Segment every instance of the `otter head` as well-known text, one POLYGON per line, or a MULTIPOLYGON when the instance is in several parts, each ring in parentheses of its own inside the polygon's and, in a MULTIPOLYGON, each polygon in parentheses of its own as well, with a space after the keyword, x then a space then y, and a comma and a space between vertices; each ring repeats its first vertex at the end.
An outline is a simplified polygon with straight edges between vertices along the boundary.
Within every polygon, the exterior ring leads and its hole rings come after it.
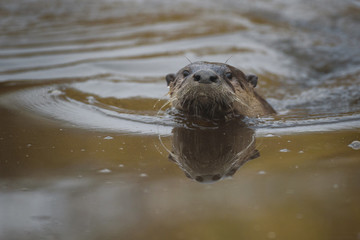
POLYGON ((175 74, 168 74, 165 78, 170 89, 169 93, 173 107, 187 114, 204 118, 222 118, 236 115, 253 116, 252 112, 254 107, 252 102, 256 100, 257 96, 254 90, 257 84, 257 76, 253 75, 246 75, 238 69, 229 65, 221 63, 199 62, 195 62, 186 66, 175 74))

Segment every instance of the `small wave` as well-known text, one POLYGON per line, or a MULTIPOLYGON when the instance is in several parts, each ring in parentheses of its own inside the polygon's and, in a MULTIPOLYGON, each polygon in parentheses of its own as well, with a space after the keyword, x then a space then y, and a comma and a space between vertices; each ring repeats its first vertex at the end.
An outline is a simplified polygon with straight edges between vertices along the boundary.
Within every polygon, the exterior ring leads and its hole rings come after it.
POLYGON ((257 124, 252 123, 256 131, 256 135, 260 137, 265 136, 269 134, 276 135, 283 135, 300 134, 314 132, 325 132, 343 130, 360 129, 360 114, 355 114, 353 115, 344 116, 338 117, 326 117, 313 119, 285 120, 280 120, 276 121, 271 119, 256 119, 257 124))
MULTIPOLYGON (((153 107, 157 100, 152 95, 147 99, 135 97, 139 95, 135 92, 124 92, 119 90, 125 85, 131 83, 119 82, 117 83, 111 82, 89 81, 87 82, 63 85, 56 85, 27 88, 3 95, 0 99, 0 104, 7 107, 35 116, 41 116, 46 119, 61 122, 65 125, 89 130, 119 132, 124 133, 150 135, 158 134, 163 135, 169 135, 174 127, 177 123, 171 115, 163 113, 158 115, 157 110, 153 107), (136 101, 140 101, 139 105, 144 109, 137 107, 136 101), (144 105, 144 101, 149 103, 144 105)), ((312 118, 301 116, 291 116, 281 115, 269 118, 249 119, 247 121, 249 125, 256 129, 257 136, 264 136, 268 134, 279 135, 297 134, 311 132, 334 131, 348 129, 360 128, 360 114, 337 114, 337 116, 321 115, 313 116, 312 118)), ((146 87, 153 85, 158 85, 155 83, 138 83, 137 90, 142 92, 142 96, 147 95, 142 90, 146 91, 146 87)), ((306 104, 301 98, 298 100, 284 100, 289 106, 295 101, 300 104, 306 104)), ((318 99, 323 97, 321 94, 314 94, 318 99)), ((308 96, 308 92, 303 94, 308 96)), ((159 107, 164 104, 159 103, 159 107)))
POLYGON ((26 89, 3 95, 0 99, 0 104, 18 111, 35 116, 41 116, 45 119, 62 122, 64 125, 91 130, 106 131, 139 134, 167 134, 171 132, 172 126, 172 122, 168 119, 159 117, 156 110, 152 108, 152 115, 131 114, 125 113, 119 108, 109 109, 105 106, 93 101, 82 101, 69 97, 64 90, 67 87, 54 86, 49 87, 43 87, 26 89), (161 124, 161 128, 156 127, 161 124))
POLYGON ((271 99, 270 102, 280 111, 296 109, 306 109, 307 115, 319 115, 323 113, 326 114, 339 114, 344 113, 355 112, 360 110, 360 105, 356 103, 360 100, 359 95, 360 89, 360 85, 353 84, 353 85, 344 86, 328 87, 314 87, 310 89, 303 91, 298 94, 287 96, 280 100, 275 99, 271 99))

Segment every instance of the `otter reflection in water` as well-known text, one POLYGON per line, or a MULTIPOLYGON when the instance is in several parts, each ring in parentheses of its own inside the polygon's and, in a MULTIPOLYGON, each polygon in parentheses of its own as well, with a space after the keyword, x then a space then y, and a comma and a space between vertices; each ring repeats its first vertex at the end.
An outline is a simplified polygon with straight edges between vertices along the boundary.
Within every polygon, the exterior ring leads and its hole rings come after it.
POLYGON ((231 121, 215 128, 199 129, 193 129, 182 127, 177 127, 173 129, 172 151, 169 155, 169 159, 175 162, 184 171, 186 176, 199 182, 214 182, 226 177, 232 176, 243 164, 249 160, 259 157, 259 153, 255 148, 255 140, 254 131, 246 126, 242 121, 231 121))

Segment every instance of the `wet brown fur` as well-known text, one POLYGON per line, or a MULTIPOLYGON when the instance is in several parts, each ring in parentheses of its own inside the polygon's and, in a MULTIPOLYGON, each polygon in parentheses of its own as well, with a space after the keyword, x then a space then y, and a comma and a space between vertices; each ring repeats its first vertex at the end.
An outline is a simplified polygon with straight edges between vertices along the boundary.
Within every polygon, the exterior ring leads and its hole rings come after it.
POLYGON ((268 102, 264 99, 254 90, 257 80, 257 76, 248 76, 238 69, 227 64, 207 62, 196 62, 188 65, 181 69, 176 75, 172 74, 168 74, 166 78, 169 86, 170 101, 173 107, 185 113, 193 116, 212 119, 227 118, 235 116, 242 116, 255 117, 267 115, 276 113, 268 102), (208 84, 201 83, 194 81, 194 75, 200 71, 205 71, 211 74, 216 75, 218 79, 216 83, 208 84), (188 76, 183 75, 187 70, 188 76), (231 78, 227 77, 230 72, 231 78), (255 78, 255 80, 250 80, 255 78))

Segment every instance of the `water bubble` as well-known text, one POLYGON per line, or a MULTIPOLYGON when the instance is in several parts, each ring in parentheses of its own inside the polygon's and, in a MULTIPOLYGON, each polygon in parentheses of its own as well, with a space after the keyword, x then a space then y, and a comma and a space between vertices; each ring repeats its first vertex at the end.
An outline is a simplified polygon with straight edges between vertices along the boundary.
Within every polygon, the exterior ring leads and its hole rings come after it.
POLYGON ((360 148, 360 141, 354 140, 356 141, 354 141, 350 144, 348 146, 353 149, 355 150, 359 150, 360 148))
POLYGON ((100 173, 110 173, 111 171, 111 170, 106 168, 101 170, 97 171, 100 173))
POLYGON ((49 94, 52 96, 58 96, 64 94, 62 91, 56 89, 54 90, 49 91, 49 94))
POLYGON ((288 149, 282 149, 279 151, 285 153, 286 152, 290 152, 290 150, 288 149))
POLYGON ((95 98, 93 96, 89 96, 85 98, 87 99, 89 104, 94 104, 95 102, 95 98))
POLYGON ((265 135, 265 137, 272 137, 276 136, 272 134, 269 134, 265 135))

